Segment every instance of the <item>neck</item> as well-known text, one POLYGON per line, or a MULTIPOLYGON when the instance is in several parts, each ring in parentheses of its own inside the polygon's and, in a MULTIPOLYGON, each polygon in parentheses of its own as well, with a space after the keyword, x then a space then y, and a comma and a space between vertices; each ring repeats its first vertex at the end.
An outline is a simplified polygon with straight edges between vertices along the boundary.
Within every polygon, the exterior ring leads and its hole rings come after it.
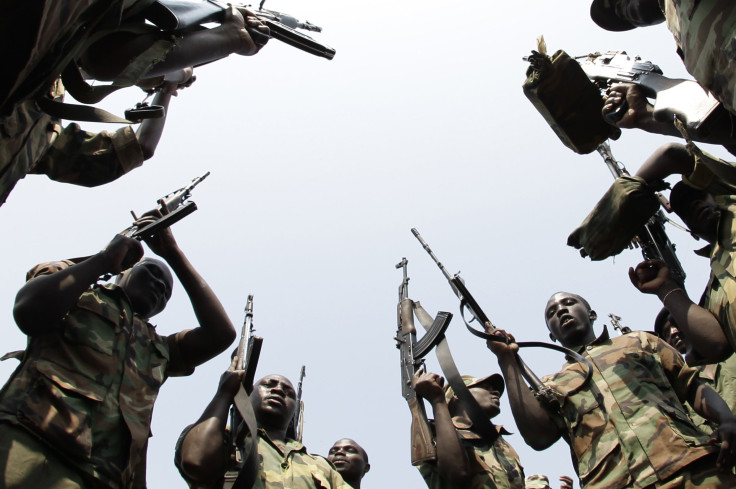
POLYGON ((356 481, 356 479, 349 479, 344 477, 345 482, 354 489, 360 489, 361 481, 362 477, 358 477, 356 481))

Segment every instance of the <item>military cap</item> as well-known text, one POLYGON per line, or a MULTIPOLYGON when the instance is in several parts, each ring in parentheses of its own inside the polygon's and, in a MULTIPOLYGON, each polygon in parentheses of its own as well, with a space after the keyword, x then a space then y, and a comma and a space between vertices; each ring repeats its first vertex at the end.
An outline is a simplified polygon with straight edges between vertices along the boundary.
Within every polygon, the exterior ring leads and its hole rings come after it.
MULTIPOLYGON (((500 396, 503 394, 505 387, 504 379, 501 375, 496 373, 479 379, 475 377, 463 374, 462 379, 464 383, 468 388, 483 385, 488 385, 494 390, 498 391, 500 396)), ((450 385, 447 382, 444 387, 445 398, 448 403, 454 398, 454 391, 450 385)))
POLYGON ((526 477, 525 482, 525 489, 550 489, 549 480, 547 476, 539 474, 535 474, 526 477))
POLYGON ((606 30, 617 32, 633 30, 636 26, 630 22, 619 17, 615 10, 616 0, 593 0, 590 9, 590 14, 591 18, 597 25, 606 30))

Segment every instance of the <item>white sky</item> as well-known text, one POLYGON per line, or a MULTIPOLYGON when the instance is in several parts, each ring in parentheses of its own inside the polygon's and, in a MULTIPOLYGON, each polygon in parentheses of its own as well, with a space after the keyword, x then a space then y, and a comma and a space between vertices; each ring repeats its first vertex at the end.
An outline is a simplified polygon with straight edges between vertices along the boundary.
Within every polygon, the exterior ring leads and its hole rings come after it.
MULTIPOLYGON (((619 34, 603 32, 588 19, 589 0, 493 2, 475 0, 374 2, 269 0, 265 6, 323 26, 324 32, 313 36, 338 50, 333 61, 314 57, 273 40, 254 58, 233 57, 197 70, 197 82, 172 101, 166 131, 154 159, 110 185, 89 189, 56 183, 38 175, 21 180, 0 210, 4 233, 0 251, 7 259, 0 291, 0 317, 4 325, 3 352, 23 348, 26 339, 12 321, 12 303, 28 269, 38 262, 95 253, 131 221, 129 210, 141 213, 151 208, 157 199, 208 170, 213 173, 193 194, 200 209, 173 228, 177 241, 220 298, 239 331, 247 294, 254 293, 256 333, 265 338, 257 376, 279 372, 296 381, 301 364, 306 365, 304 442, 311 452, 324 454, 339 437, 355 438, 369 453, 372 469, 363 482, 366 488, 420 489, 426 486, 409 460, 409 412, 400 390, 399 354, 395 347, 397 289, 402 273, 393 267, 404 255, 409 259, 410 295, 434 314, 438 309, 456 313, 447 338, 461 372, 479 376, 498 371, 497 363, 483 343, 462 328, 456 300, 444 278, 409 231, 416 226, 451 273, 461 270, 467 284, 496 325, 513 332, 519 341, 546 340, 543 307, 551 293, 562 289, 584 295, 599 313, 598 330, 612 312, 633 328, 649 329, 660 306, 655 297, 641 295, 630 285, 625 271, 642 258, 635 249, 603 262, 586 261, 564 243, 613 180, 598 154, 579 156, 562 145, 520 90, 527 65, 523 60, 543 33, 551 52, 562 48, 574 55, 619 48, 659 64, 668 76, 686 76, 665 26, 619 34)), ((197 418, 213 395, 231 349, 186 378, 170 379, 162 389, 154 411, 148 470, 149 488, 187 488, 173 465, 173 447, 180 431, 197 418)), ((507 438, 520 455, 527 474, 574 475, 567 446, 561 441, 542 453, 528 449, 518 434, 507 438)), ((628 130, 612 149, 632 173, 653 150, 670 139, 628 130)), ((690 253, 697 245, 685 233, 669 227, 688 275, 688 291, 697 300, 707 280, 708 263, 690 253)), ((195 325, 190 303, 178 283, 168 309, 152 320, 165 335, 195 325)), ((525 350, 522 356, 539 375, 555 372, 564 361, 560 354, 545 350, 525 350)), ((142 98, 136 88, 106 99, 104 106, 119 113, 142 98)), ((497 421, 518 433, 505 398, 497 421)), ((14 360, 0 363, 0 379, 6 379, 15 367, 14 360)), ((433 354, 429 355, 429 370, 440 371, 433 354)))

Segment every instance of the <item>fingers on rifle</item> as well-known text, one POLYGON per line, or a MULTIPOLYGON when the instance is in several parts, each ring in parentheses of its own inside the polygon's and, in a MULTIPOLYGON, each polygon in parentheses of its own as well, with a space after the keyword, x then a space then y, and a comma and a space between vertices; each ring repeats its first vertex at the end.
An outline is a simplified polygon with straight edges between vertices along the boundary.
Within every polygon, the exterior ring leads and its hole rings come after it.
POLYGON ((231 361, 231 363, 228 369, 230 371, 234 371, 237 365, 237 363, 239 359, 237 355, 234 355, 231 361))

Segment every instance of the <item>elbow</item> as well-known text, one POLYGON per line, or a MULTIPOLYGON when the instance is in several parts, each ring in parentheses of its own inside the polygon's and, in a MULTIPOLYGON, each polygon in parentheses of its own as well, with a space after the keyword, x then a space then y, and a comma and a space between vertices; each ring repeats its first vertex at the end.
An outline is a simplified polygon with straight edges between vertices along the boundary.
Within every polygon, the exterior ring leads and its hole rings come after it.
POLYGON ((19 329, 25 334, 30 336, 39 333, 39 326, 43 323, 44 319, 42 316, 42 308, 37 307, 37 304, 33 304, 28 300, 22 297, 17 297, 13 310, 13 317, 19 329))
POLYGON ((522 436, 526 444, 536 451, 542 451, 550 447, 557 440, 546 436, 542 436, 538 433, 522 433, 522 436))
POLYGON ((139 137, 139 143, 141 150, 142 156, 144 161, 148 160, 154 156, 155 152, 156 146, 149 143, 145 140, 141 140, 139 137))
POLYGON ((722 362, 729 358, 734 352, 733 348, 731 347, 729 343, 726 342, 722 343, 718 343, 709 348, 705 352, 697 351, 702 356, 706 363, 713 363, 713 364, 722 362))

